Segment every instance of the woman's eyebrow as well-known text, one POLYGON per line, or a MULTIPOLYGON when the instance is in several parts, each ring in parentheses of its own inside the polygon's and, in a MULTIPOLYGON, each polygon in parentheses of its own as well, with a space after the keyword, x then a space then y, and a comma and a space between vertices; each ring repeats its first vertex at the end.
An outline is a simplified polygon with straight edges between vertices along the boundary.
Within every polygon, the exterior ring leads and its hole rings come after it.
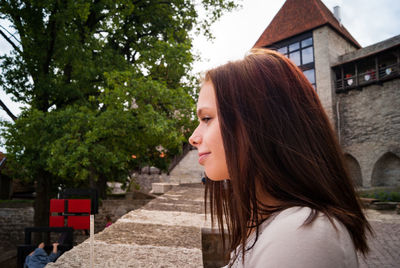
POLYGON ((197 110, 197 115, 199 118, 204 111, 205 110, 209 107, 202 107, 198 109, 197 110))
POLYGON ((199 117, 204 113, 213 111, 212 110, 212 108, 208 106, 203 106, 197 109, 197 116, 199 117))

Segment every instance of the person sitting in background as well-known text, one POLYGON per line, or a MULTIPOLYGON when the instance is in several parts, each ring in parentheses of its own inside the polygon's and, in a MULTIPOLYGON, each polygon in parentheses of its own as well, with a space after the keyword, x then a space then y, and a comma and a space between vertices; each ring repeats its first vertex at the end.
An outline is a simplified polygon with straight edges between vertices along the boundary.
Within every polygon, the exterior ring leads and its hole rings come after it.
POLYGON ((112 220, 110 215, 106 215, 106 220, 107 222, 105 227, 107 228, 108 227, 111 225, 112 225, 112 220))
POLYGON ((53 243, 53 249, 49 256, 44 249, 45 244, 42 241, 37 248, 26 257, 24 265, 24 268, 41 268, 46 266, 49 262, 53 262, 60 256, 60 252, 58 251, 58 247, 59 243, 53 243))

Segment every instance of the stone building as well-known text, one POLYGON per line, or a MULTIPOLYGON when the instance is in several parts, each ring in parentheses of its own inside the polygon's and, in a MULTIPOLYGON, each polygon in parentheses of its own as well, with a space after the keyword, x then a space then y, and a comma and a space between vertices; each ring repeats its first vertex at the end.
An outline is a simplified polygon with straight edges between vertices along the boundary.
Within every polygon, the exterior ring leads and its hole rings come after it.
MULTIPOLYGON (((303 72, 314 87, 337 133, 338 138, 342 146, 351 175, 357 186, 362 187, 389 186, 400 186, 400 47, 400 36, 396 36, 382 42, 363 48, 340 22, 340 9, 336 6, 333 13, 319 0, 287 0, 255 43, 254 47, 264 47, 276 50, 290 58, 303 72)), ((181 168, 190 170, 196 161, 193 152, 182 160, 181 168)), ((200 169, 196 166, 193 178, 199 177, 200 169)))
POLYGON ((387 186, 400 186, 400 46, 400 36, 396 36, 382 42, 363 48, 358 43, 340 22, 339 13, 339 8, 335 7, 335 15, 319 0, 287 0, 256 42, 254 47, 264 47, 274 49, 289 57, 303 72, 314 87, 336 131, 344 152, 352 177, 358 186, 362 187, 387 186))

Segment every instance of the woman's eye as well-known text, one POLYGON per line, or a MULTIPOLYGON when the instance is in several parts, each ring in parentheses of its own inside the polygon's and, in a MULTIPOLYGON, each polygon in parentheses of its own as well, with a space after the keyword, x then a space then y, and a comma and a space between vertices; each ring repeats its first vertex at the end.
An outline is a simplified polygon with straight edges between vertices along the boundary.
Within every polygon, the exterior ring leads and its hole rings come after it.
POLYGON ((200 120, 203 122, 208 123, 209 119, 210 120, 212 119, 209 117, 205 117, 200 120))

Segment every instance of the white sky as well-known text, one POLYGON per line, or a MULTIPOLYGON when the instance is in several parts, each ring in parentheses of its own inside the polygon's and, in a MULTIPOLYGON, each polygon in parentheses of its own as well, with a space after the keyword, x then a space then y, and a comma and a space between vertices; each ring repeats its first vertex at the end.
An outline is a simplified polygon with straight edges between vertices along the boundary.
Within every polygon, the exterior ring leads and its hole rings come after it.
MULTIPOLYGON (((201 54, 202 60, 194 64, 194 73, 201 72, 224 63, 228 61, 242 58, 245 54, 251 48, 282 6, 285 0, 243 0, 241 8, 225 15, 217 22, 212 27, 212 31, 215 37, 215 39, 213 43, 200 36, 194 38, 194 50, 201 54)), ((335 5, 339 5, 341 9, 342 23, 358 42, 364 47, 400 34, 400 0, 377 0, 373 1, 359 0, 321 0, 331 11, 335 5)), ((9 97, 0 88, 0 98, 9 108, 17 116, 20 110, 18 104, 12 102, 9 97)), ((0 37, 0 53, 8 50, 9 46, 0 37)), ((0 108, 0 117, 10 120, 4 111, 0 108)))

